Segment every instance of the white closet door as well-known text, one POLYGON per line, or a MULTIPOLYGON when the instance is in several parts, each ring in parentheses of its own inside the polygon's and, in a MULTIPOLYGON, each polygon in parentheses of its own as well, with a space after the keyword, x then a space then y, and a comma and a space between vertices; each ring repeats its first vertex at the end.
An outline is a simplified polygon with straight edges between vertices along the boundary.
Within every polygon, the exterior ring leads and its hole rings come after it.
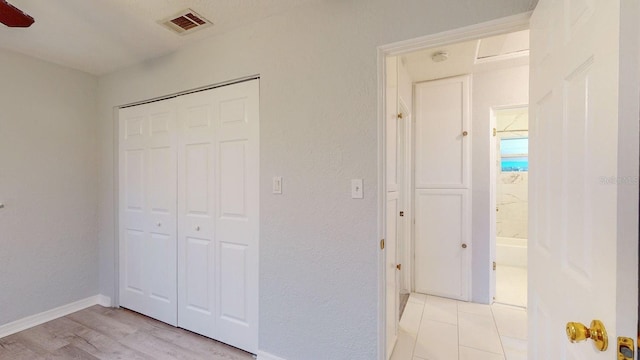
POLYGON ((258 81, 256 80, 205 91, 182 97, 179 111, 182 133, 179 149, 178 187, 179 191, 179 256, 178 260, 179 278, 179 326, 254 353, 258 344, 258 263, 259 201, 258 190, 259 162, 258 81))
POLYGON ((415 180, 414 196, 415 218, 415 236, 414 240, 415 252, 414 267, 415 291, 462 300, 469 300, 471 262, 470 211, 470 162, 469 75, 415 84, 415 180))
POLYGON ((215 232, 216 200, 215 193, 216 181, 215 163, 216 125, 213 119, 214 107, 213 90, 191 94, 179 98, 179 115, 181 132, 178 149, 178 307, 178 326, 209 337, 216 337, 216 323, 215 308, 216 286, 215 261, 216 255, 215 232))
POLYGON ((120 305, 173 325, 177 324, 176 309, 177 304, 176 267, 176 146, 174 100, 168 100, 121 109, 119 115, 119 166, 120 242, 119 246, 120 270, 120 305))

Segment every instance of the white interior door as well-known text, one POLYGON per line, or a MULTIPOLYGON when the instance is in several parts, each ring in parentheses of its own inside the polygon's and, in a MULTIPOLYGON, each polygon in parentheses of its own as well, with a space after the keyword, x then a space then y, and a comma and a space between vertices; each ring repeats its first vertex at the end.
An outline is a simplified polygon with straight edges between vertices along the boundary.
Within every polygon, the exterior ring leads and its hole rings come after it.
POLYGON ((184 96, 180 106, 180 120, 183 131, 180 142, 178 179, 179 197, 179 246, 178 269, 179 291, 178 324, 182 327, 256 354, 258 343, 258 246, 259 224, 259 90, 258 79, 184 96))
POLYGON ((176 158, 175 105, 173 99, 121 109, 119 113, 119 202, 120 242, 119 246, 120 270, 120 305, 173 325, 176 325, 176 201, 176 158))
POLYGON ((529 360, 566 359, 616 359, 616 336, 636 337, 638 269, 637 254, 638 203, 636 182, 630 185, 635 187, 635 197, 619 196, 627 185, 619 176, 625 172, 624 166, 632 166, 618 161, 621 151, 632 152, 636 169, 630 170, 637 175, 637 147, 625 147, 617 131, 624 121, 635 122, 635 137, 637 141, 637 113, 631 118, 620 117, 619 100, 624 94, 619 86, 619 53, 620 5, 619 1, 603 0, 572 1, 540 0, 531 20, 530 166, 532 170, 530 181, 529 290, 529 360), (565 324, 571 320, 588 324, 594 319, 602 320, 609 334, 609 349, 605 352, 596 351, 590 343, 569 344, 565 332, 565 324), (627 234, 624 223, 630 219, 632 226, 627 234), (625 254, 631 253, 632 265, 625 254))
POLYGON ((469 300, 470 246, 470 190, 469 167, 470 161, 469 76, 462 76, 447 79, 415 84, 415 141, 414 210, 415 218, 414 253, 414 271, 415 291, 462 300, 469 300))

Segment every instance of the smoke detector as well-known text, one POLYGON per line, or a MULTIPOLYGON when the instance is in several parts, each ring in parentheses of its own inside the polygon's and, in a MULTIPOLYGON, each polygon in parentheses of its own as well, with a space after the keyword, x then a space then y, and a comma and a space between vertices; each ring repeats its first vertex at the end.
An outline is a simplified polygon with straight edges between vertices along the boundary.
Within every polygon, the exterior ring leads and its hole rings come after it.
POLYGON ((449 55, 447 52, 443 51, 436 51, 438 52, 434 52, 431 56, 431 59, 435 62, 442 62, 448 59, 449 55))
POLYGON ((186 9, 174 15, 159 21, 159 23, 178 34, 183 35, 189 34, 193 32, 213 25, 213 23, 191 9, 186 9))

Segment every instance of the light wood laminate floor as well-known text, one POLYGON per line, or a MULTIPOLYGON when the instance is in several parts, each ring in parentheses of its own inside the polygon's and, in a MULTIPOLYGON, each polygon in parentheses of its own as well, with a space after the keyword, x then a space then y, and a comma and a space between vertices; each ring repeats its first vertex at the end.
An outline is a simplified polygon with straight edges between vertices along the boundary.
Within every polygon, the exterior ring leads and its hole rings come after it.
POLYGON ((106 308, 97 305, 89 308, 0 339, 0 360, 91 359, 153 360, 158 359, 194 359, 254 360, 253 356, 243 351, 185 330, 173 327, 129 310, 106 308))

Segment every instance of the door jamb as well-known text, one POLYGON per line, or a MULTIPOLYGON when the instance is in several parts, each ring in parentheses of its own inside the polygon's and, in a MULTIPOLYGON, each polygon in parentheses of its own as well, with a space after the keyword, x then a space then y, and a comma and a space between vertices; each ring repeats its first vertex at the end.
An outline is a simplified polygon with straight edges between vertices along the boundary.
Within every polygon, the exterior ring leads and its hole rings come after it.
MULTIPOLYGON (((385 105, 386 74, 385 57, 390 56, 401 55, 409 52, 497 35, 528 29, 532 11, 511 16, 430 35, 379 46, 377 50, 377 74, 378 98, 377 102, 378 120, 378 185, 378 238, 375 243, 377 247, 380 239, 384 239, 386 232, 386 208, 385 204, 386 196, 386 131, 385 116, 386 112, 385 105)), ((386 305, 385 282, 386 270, 385 265, 386 251, 378 251, 378 258, 378 336, 377 343, 378 360, 386 360, 386 305)))

